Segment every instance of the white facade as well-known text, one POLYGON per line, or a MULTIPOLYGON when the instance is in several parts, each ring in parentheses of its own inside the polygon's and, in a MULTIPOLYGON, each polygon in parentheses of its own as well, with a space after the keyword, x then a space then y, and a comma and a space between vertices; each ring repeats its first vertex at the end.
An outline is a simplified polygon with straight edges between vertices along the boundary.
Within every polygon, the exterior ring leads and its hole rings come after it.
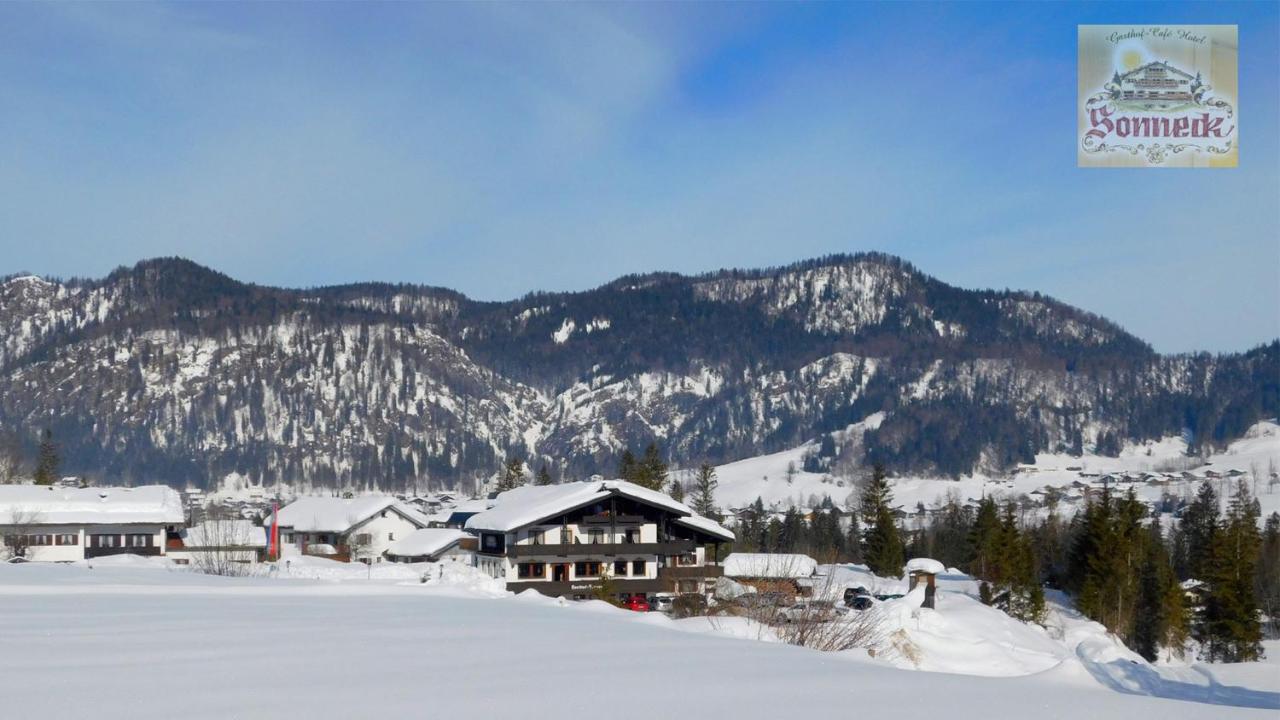
POLYGON ((20 550, 26 560, 44 562, 69 562, 116 554, 165 555, 168 538, 181 528, 184 518, 181 499, 177 492, 165 486, 147 486, 135 488, 75 488, 21 485, 0 486, 0 542, 8 555, 20 550))
POLYGON ((383 562, 385 552, 393 543, 426 526, 426 517, 391 498, 364 498, 353 500, 334 498, 304 498, 282 509, 279 514, 281 546, 285 553, 306 553, 310 547, 326 546, 351 553, 351 560, 370 562, 383 562))

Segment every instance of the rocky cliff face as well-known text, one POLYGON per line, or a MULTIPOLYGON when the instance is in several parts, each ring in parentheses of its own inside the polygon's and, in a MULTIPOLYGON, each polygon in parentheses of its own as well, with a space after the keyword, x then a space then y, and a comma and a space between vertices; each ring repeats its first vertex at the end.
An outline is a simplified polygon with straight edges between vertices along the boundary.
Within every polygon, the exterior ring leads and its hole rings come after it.
POLYGON ((304 291, 251 286, 180 259, 152 260, 95 281, 54 282, 19 276, 0 283, 0 429, 31 439, 39 428, 51 427, 63 447, 64 471, 117 480, 204 484, 234 470, 265 481, 391 487, 425 479, 441 486, 488 474, 510 453, 572 476, 613 469, 620 450, 656 440, 675 462, 721 462, 793 446, 884 411, 884 420, 858 444, 858 453, 896 469, 951 474, 1004 467, 1043 449, 1104 447, 1119 439, 1187 432, 1197 443, 1224 443, 1279 406, 1280 347, 1275 344, 1242 355, 1163 357, 1110 322, 1036 294, 957 290, 887 255, 836 256, 762 271, 725 271, 697 277, 666 275, 632 276, 584 293, 536 294, 508 303, 481 303, 441 288, 364 284, 304 291))

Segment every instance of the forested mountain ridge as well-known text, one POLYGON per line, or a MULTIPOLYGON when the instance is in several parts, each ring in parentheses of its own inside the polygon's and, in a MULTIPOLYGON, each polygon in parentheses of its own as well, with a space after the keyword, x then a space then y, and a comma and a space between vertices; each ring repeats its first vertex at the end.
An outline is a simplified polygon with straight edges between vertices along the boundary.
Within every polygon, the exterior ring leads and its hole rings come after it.
POLYGON ((64 471, 118 480, 204 484, 234 470, 265 481, 393 487, 424 479, 441 486, 489 474, 509 454, 572 476, 612 470, 622 449, 656 440, 675 463, 728 461, 792 446, 884 411, 884 421, 849 451, 897 470, 948 475, 1005 468, 1041 450, 1109 449, 1124 440, 1187 433, 1196 444, 1222 445, 1261 418, 1280 414, 1280 342, 1242 354, 1162 356, 1109 321, 1035 293, 956 289, 889 255, 865 254, 829 257, 766 270, 628 276, 583 293, 536 293, 510 302, 480 302, 443 288, 375 283, 297 290, 250 285, 182 259, 151 259, 96 280, 53 282, 25 275, 0 282, 0 429, 31 442, 39 428, 50 427, 63 448, 64 471))

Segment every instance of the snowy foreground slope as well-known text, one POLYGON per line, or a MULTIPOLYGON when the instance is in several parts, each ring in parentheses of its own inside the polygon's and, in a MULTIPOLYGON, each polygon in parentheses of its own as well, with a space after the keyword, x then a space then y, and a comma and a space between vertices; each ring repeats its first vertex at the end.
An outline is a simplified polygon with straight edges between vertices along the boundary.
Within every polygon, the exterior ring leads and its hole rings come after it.
MULTIPOLYGON (((430 566, 377 568, 373 579, 358 579, 361 569, 313 563, 293 568, 302 578, 219 579, 165 568, 158 562, 118 561, 94 566, 0 565, 0 715, 7 717, 188 718, 378 717, 543 718, 605 714, 626 718, 688 716, 751 718, 902 715, 956 718, 1273 718, 1280 707, 1280 666, 1222 667, 1196 680, 1154 676, 1112 648, 1076 650, 1100 659, 1113 652, 1119 666, 1102 675, 1062 654, 1063 644, 1032 628, 1010 630, 1031 637, 960 638, 999 620, 961 594, 943 589, 938 617, 905 613, 923 653, 953 673, 903 670, 857 652, 826 654, 755 639, 751 628, 621 611, 598 603, 564 603, 532 594, 513 597, 461 569, 440 581, 430 566), (977 652, 999 656, 1009 643, 1028 647, 1010 666, 994 669, 1014 676, 988 677, 954 674, 955 664, 977 652), (964 642, 993 648, 963 648, 964 642)), ((1090 642, 1102 642, 1079 624, 1067 626, 1090 642)))

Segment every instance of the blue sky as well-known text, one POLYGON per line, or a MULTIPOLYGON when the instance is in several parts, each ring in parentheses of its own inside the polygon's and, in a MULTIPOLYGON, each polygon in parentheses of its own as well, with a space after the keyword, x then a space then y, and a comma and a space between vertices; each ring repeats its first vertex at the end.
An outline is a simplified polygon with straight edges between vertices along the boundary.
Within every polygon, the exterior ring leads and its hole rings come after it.
POLYGON ((961 287, 1031 288, 1110 317, 1163 351, 1237 351, 1280 336, 1280 3, 1242 4, 565 4, 0 4, 0 271, 93 277, 145 257, 180 254, 247 280, 294 287, 381 279, 444 285, 483 299, 506 299, 537 289, 585 289, 630 272, 769 266, 834 252, 881 249, 961 287), (1241 167, 1233 170, 1089 170, 1075 167, 1076 25, 1127 22, 1239 24, 1241 167))

